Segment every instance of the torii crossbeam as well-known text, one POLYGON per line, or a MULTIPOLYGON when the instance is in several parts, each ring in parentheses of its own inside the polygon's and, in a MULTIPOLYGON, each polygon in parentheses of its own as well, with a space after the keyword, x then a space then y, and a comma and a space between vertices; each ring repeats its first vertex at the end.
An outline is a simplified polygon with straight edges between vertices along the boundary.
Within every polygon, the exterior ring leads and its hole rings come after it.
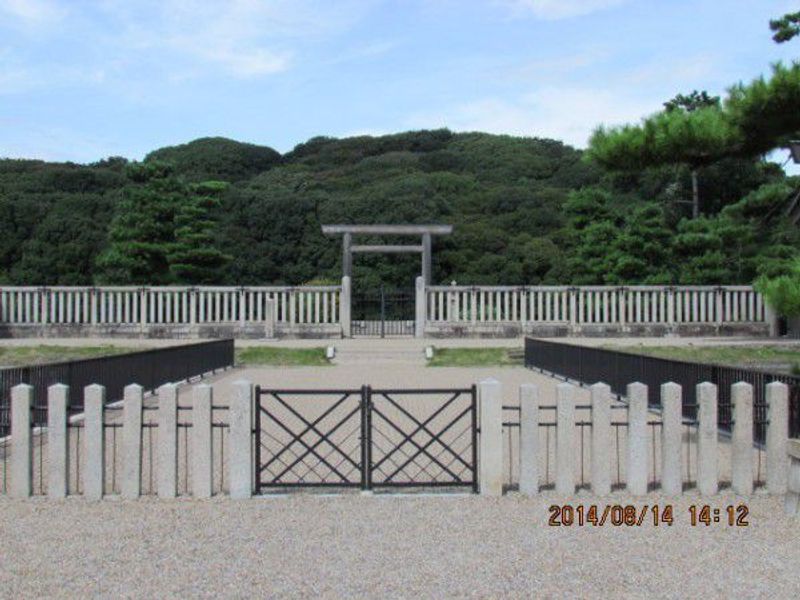
POLYGON ((453 227, 449 225, 351 225, 342 224, 338 225, 322 225, 322 232, 326 235, 342 235, 343 247, 343 275, 352 277, 352 253, 422 253, 422 276, 427 286, 431 283, 431 259, 432 235, 448 235, 452 233, 453 227), (420 245, 353 245, 352 240, 353 235, 369 235, 420 236, 421 240, 420 245))

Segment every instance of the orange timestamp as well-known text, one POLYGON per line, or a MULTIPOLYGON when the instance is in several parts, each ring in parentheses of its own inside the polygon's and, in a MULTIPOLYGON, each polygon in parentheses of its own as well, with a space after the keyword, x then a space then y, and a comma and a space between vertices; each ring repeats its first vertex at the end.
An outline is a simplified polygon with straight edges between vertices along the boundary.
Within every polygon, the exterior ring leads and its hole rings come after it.
MULTIPOLYGON (((595 505, 565 505, 550 505, 548 525, 556 527, 565 526, 602 526, 609 525, 614 527, 671 526, 675 523, 675 510, 673 504, 636 506, 618 504, 601 506, 595 505)), ((714 524, 726 524, 732 527, 748 527, 749 508, 743 504, 736 506, 731 505, 723 508, 716 508, 709 505, 691 505, 688 509, 690 526, 710 526, 714 524)))

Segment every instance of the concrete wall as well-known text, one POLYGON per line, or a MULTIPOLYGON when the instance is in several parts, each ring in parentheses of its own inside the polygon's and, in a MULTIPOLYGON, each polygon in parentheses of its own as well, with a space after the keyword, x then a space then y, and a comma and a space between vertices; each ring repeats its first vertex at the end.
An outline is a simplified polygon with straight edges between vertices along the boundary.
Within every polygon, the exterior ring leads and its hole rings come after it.
POLYGON ((314 338, 325 339, 342 337, 342 327, 338 324, 290 324, 266 322, 261 324, 220 323, 201 325, 165 324, 140 326, 134 325, 33 324, 25 325, 0 325, 0 338, 73 338, 89 337, 171 339, 219 339, 233 337, 239 339, 281 339, 314 338))
POLYGON ((425 336, 433 338, 512 338, 528 335, 539 337, 617 337, 661 337, 671 335, 681 337, 706 336, 743 336, 768 337, 770 329, 768 323, 694 324, 639 324, 617 325, 613 324, 595 325, 571 325, 567 323, 544 324, 538 323, 502 323, 428 322, 425 327, 425 336))

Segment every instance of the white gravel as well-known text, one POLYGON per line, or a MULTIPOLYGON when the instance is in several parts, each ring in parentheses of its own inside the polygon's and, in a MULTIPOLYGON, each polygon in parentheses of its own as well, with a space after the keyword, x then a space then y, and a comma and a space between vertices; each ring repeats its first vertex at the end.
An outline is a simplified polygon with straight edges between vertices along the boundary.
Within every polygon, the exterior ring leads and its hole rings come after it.
MULTIPOLYGON (((800 594, 800 522, 783 516, 779 499, 763 496, 749 499, 751 526, 741 529, 720 525, 690 527, 687 506, 700 498, 688 495, 676 501, 674 527, 549 527, 547 506, 565 501, 552 493, 529 500, 514 494, 498 499, 471 497, 387 497, 298 495, 238 502, 222 499, 207 501, 108 501, 92 504, 76 498, 61 502, 0 500, 0 594, 4 597, 367 597, 616 597, 797 598, 800 594)), ((630 499, 620 494, 604 498, 572 498, 572 503, 629 503, 630 499)), ((738 497, 722 495, 711 500, 715 507, 738 503, 738 497)), ((664 497, 650 496, 636 501, 637 505, 669 502, 664 497)))

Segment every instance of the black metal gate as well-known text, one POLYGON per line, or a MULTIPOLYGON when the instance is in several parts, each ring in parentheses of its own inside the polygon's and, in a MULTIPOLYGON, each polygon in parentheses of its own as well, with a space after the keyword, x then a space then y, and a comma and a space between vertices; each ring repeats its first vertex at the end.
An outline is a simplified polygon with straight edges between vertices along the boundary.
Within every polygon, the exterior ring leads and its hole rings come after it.
POLYGON ((477 492, 477 395, 475 386, 464 389, 372 389, 369 385, 355 390, 281 390, 257 388, 255 428, 255 493, 273 488, 316 487, 357 487, 363 489, 401 487, 465 487, 477 492))
POLYGON ((353 336, 413 336, 415 323, 415 290, 388 289, 382 286, 374 290, 369 290, 354 294, 352 309, 351 331, 353 336))

